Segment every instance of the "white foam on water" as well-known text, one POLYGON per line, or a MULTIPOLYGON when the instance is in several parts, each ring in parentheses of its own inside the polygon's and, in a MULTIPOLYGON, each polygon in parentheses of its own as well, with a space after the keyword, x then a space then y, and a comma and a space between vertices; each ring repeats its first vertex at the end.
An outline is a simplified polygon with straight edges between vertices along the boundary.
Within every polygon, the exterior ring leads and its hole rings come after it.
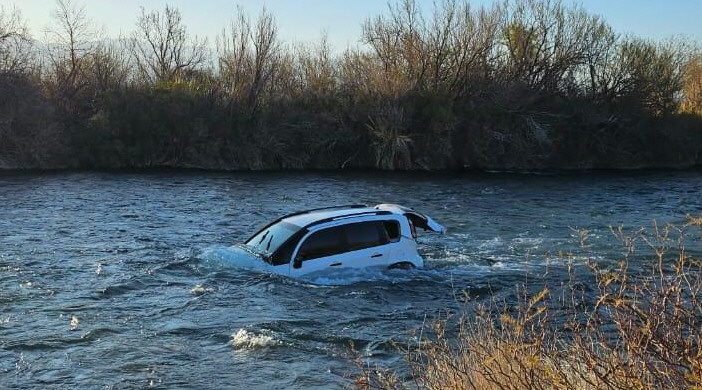
POLYGON ((383 266, 379 267, 357 268, 345 268, 316 272, 300 277, 301 280, 317 285, 330 286, 339 286, 355 284, 355 283, 381 281, 390 282, 406 282, 417 278, 421 270, 388 269, 383 266))
POLYGON ((232 334, 230 343, 236 350, 248 350, 266 348, 281 344, 281 342, 268 335, 258 334, 248 331, 245 329, 239 329, 236 333, 232 334))
MULTIPOLYGON (((519 256, 494 253, 496 249, 503 247, 506 243, 501 237, 495 237, 481 242, 474 252, 444 248, 425 254, 425 268, 413 270, 389 270, 384 267, 360 268, 345 268, 320 271, 292 279, 312 287, 329 287, 349 285, 366 282, 378 282, 401 283, 429 278, 433 279, 445 277, 450 273, 477 275, 521 271, 528 268, 548 266, 558 267, 558 262, 539 256, 523 259, 519 256)), ((271 266, 240 248, 219 246, 205 249, 199 258, 212 266, 221 267, 233 267, 258 271, 271 272, 271 266)), ((521 237, 509 241, 515 243, 538 246, 543 242, 542 238, 521 237)), ((206 287, 197 285, 191 288, 191 293, 196 296, 212 291, 206 287)))
POLYGON ((238 268, 249 269, 264 271, 270 271, 270 266, 259 258, 237 247, 226 247, 218 246, 205 249, 198 257, 209 265, 216 266, 233 266, 238 268))
POLYGON ((541 245, 544 241, 543 238, 537 237, 519 237, 512 240, 512 244, 520 245, 525 246, 537 247, 541 245))
POLYGON ((499 237, 494 237, 494 238, 481 242, 477 247, 478 249, 482 251, 487 250, 498 248, 504 245, 504 241, 499 237))
MULTIPOLYGON (((370 267, 368 268, 345 268, 315 272, 295 278, 295 280, 315 286, 331 286, 348 285, 361 282, 376 281, 390 281, 395 282, 408 280, 413 271, 403 270, 388 270, 384 267, 370 267)), ((258 258, 237 247, 213 247, 204 250, 199 257, 207 266, 216 267, 231 267, 272 273, 272 267, 258 258)), ((197 295, 202 291, 196 285, 190 292, 197 295)))
POLYGON ((215 290, 211 287, 208 287, 198 284, 193 287, 190 289, 191 294, 197 296, 212 292, 215 290))

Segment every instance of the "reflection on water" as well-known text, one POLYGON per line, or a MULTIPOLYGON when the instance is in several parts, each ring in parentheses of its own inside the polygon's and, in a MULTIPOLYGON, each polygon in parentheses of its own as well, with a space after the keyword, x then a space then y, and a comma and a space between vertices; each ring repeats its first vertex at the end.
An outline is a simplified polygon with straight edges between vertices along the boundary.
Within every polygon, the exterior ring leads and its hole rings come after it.
POLYGON ((7 174, 0 177, 0 388, 143 388, 148 386, 206 388, 236 387, 265 388, 343 387, 353 370, 351 344, 368 359, 393 366, 402 361, 392 342, 407 340, 411 331, 443 309, 460 310, 464 293, 479 301, 493 294, 507 297, 528 273, 544 275, 557 282, 563 275, 557 253, 573 251, 577 263, 589 258, 604 262, 616 260, 623 252, 610 231, 609 225, 633 228, 657 221, 683 223, 686 214, 702 212, 702 174, 689 172, 624 175, 608 174, 571 176, 368 174, 192 174, 188 173, 118 174, 88 173, 50 174, 7 174), (216 254, 224 247, 243 240, 274 217, 302 209, 336 204, 397 202, 427 213, 447 227, 447 235, 423 235, 420 240, 427 268, 413 271, 358 270, 297 280, 235 267, 216 254), (578 252, 577 229, 588 229, 591 254, 578 252))

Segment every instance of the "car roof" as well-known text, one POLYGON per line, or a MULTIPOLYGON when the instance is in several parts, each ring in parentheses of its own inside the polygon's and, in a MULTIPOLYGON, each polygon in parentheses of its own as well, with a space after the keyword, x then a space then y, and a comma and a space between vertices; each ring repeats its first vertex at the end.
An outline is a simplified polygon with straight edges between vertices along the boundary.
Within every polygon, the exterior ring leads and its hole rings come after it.
POLYGON ((281 220, 301 227, 305 227, 316 222, 326 221, 330 221, 335 218, 344 217, 371 215, 379 215, 398 214, 397 211, 388 207, 379 207, 386 205, 381 205, 373 207, 364 205, 351 205, 349 206, 342 206, 309 210, 292 214, 281 218, 281 220))

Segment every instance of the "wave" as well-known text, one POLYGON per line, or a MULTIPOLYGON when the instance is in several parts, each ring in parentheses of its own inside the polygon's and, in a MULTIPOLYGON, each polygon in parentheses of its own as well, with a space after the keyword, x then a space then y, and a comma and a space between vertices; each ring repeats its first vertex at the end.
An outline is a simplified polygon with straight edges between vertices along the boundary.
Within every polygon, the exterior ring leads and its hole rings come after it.
POLYGON ((259 334, 243 329, 239 329, 236 333, 232 334, 230 343, 236 350, 252 350, 272 347, 273 346, 281 345, 282 342, 269 335, 259 334))

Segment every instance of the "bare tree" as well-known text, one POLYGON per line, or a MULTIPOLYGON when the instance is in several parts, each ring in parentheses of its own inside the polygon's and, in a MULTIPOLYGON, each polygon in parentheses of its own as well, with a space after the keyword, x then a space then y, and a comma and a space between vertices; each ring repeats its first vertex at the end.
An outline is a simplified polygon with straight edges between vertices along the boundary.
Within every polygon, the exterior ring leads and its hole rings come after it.
POLYGON ((578 68, 587 62, 589 48, 593 47, 593 41, 605 27, 604 22, 599 17, 590 15, 580 6, 567 8, 558 0, 517 0, 513 5, 507 8, 508 14, 504 21, 503 29, 505 58, 503 63, 505 75, 511 79, 519 79, 531 86, 549 90, 563 89, 567 76, 575 74, 578 68))
POLYGON ((77 6, 69 0, 56 0, 57 7, 52 16, 55 24, 47 30, 47 38, 49 46, 47 53, 49 65, 49 90, 65 104, 74 99, 79 92, 88 85, 84 76, 87 56, 94 51, 96 39, 96 33, 86 16, 84 6, 77 6))
POLYGON ((184 25, 179 10, 167 5, 162 13, 158 11, 146 12, 143 7, 137 22, 137 29, 132 36, 132 53, 140 73, 147 82, 154 82, 175 81, 185 77, 204 63, 207 55, 207 44, 206 39, 190 38, 184 25))
POLYGON ((453 0, 444 2, 434 10, 430 38, 430 53, 432 61, 434 88, 441 88, 453 92, 456 96, 461 96, 469 92, 470 87, 480 80, 484 80, 491 76, 491 70, 494 60, 494 48, 498 40, 498 30, 504 14, 502 7, 496 6, 489 9, 481 8, 474 10, 466 2, 458 3, 453 0))
POLYGON ((389 11, 387 15, 382 15, 366 20, 362 26, 362 41, 370 46, 376 58, 380 61, 382 76, 377 78, 385 84, 376 86, 387 95, 396 95, 424 84, 429 58, 426 52, 427 27, 418 6, 414 0, 404 0, 397 5, 389 4, 389 11))
POLYGON ((324 33, 319 42, 315 45, 302 45, 297 47, 297 65, 301 90, 305 93, 309 93, 316 97, 328 96, 336 90, 337 84, 337 71, 336 63, 332 55, 326 32, 324 33))
POLYGON ((683 89, 683 98, 681 104, 681 109, 683 112, 702 115, 702 53, 699 52, 686 63, 684 68, 683 89))
POLYGON ((280 42, 278 38, 278 31, 273 15, 264 8, 261 12, 255 24, 252 24, 248 16, 242 9, 238 7, 235 21, 231 23, 229 30, 224 30, 221 37, 218 41, 219 67, 220 76, 224 81, 229 95, 230 101, 239 100, 245 101, 251 113, 254 113, 262 102, 265 91, 272 92, 278 79, 284 59, 280 42))
POLYGON ((616 65, 618 56, 620 36, 614 32, 610 26, 602 24, 600 28, 593 30, 592 34, 591 45, 586 48, 584 66, 582 78, 583 88, 586 92, 587 96, 600 100, 607 101, 613 99, 614 91, 618 90, 622 79, 622 74, 616 65))
POLYGON ((261 92, 273 78, 277 70, 277 60, 279 56, 280 44, 278 40, 278 30, 275 21, 274 16, 264 8, 260 14, 251 37, 253 41, 254 53, 254 57, 253 80, 248 99, 249 106, 253 106, 257 100, 261 92))
MULTIPOLYGON (((502 7, 496 6, 489 10, 482 8, 475 10, 471 9, 468 3, 457 0, 445 0, 435 3, 431 17, 428 21, 422 17, 422 13, 414 0, 405 0, 399 4, 390 6, 388 14, 366 20, 363 25, 363 42, 369 45, 375 58, 382 68, 367 72, 381 72, 383 77, 376 77, 382 83, 375 88, 379 90, 384 90, 386 95, 395 95, 411 89, 425 89, 449 91, 457 95, 465 94, 473 79, 486 78, 489 74, 500 25, 504 14, 502 7)), ((366 61, 366 65, 373 63, 366 61)))
POLYGON ((29 64, 32 43, 25 23, 21 16, 20 12, 16 9, 8 10, 0 5, 0 72, 16 73, 25 71, 29 64))
POLYGON ((116 41, 108 41, 98 44, 88 60, 87 70, 91 85, 97 93, 103 93, 123 86, 127 81, 130 74, 130 64, 128 51, 127 49, 128 43, 121 39, 116 41))
POLYGON ((252 58, 250 37, 251 33, 251 26, 249 18, 242 8, 237 7, 236 15, 236 19, 231 22, 228 31, 225 27, 217 41, 219 74, 223 81, 225 90, 230 100, 236 99, 240 99, 247 94, 251 84, 252 58))
POLYGON ((620 43, 618 65, 622 74, 622 80, 618 86, 617 97, 636 101, 653 114, 660 115, 677 111, 682 90, 685 64, 688 60, 688 50, 683 42, 672 40, 656 43, 636 38, 629 38, 620 43))

